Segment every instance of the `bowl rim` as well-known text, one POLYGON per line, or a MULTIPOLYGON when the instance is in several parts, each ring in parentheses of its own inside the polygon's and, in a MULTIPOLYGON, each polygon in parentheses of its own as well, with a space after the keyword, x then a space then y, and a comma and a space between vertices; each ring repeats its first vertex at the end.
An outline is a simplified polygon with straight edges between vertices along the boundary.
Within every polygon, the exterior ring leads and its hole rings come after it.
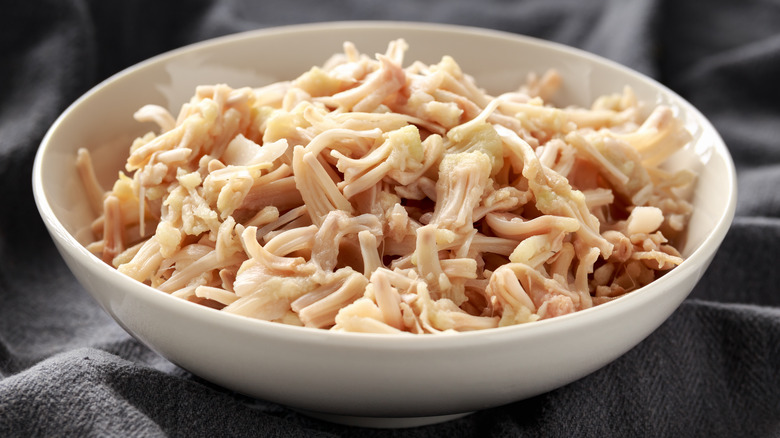
POLYGON ((620 312, 622 308, 637 304, 664 289, 667 284, 673 285, 686 274, 699 268, 717 251, 733 220, 736 208, 736 172, 734 162, 721 136, 707 118, 683 97, 651 77, 609 59, 581 49, 556 42, 506 31, 463 25, 414 21, 370 20, 347 20, 274 26, 229 34, 203 40, 166 51, 124 68, 96 84, 70 104, 54 121, 41 141, 34 158, 32 178, 33 194, 37 208, 54 240, 59 240, 65 250, 84 261, 93 269, 99 269, 120 281, 127 282, 129 288, 160 305, 168 307, 172 312, 195 312, 192 316, 207 319, 209 324, 215 324, 246 332, 262 331, 266 335, 318 343, 327 342, 363 347, 380 343, 383 348, 445 348, 453 343, 460 347, 466 347, 468 343, 498 342, 506 338, 516 339, 534 336, 540 332, 559 332, 594 319, 599 320, 599 315, 620 312), (728 201, 713 229, 701 243, 679 266, 646 286, 624 295, 615 300, 569 314, 530 323, 473 331, 427 335, 344 332, 282 324, 224 312, 181 299, 125 276, 90 252, 71 235, 55 215, 46 195, 42 167, 45 156, 58 129, 76 108, 106 86, 140 70, 194 52, 211 49, 245 40, 302 33, 329 32, 347 30, 411 31, 465 33, 532 46, 612 69, 646 83, 670 97, 688 113, 694 116, 697 122, 713 139, 712 148, 724 159, 728 172, 728 201))

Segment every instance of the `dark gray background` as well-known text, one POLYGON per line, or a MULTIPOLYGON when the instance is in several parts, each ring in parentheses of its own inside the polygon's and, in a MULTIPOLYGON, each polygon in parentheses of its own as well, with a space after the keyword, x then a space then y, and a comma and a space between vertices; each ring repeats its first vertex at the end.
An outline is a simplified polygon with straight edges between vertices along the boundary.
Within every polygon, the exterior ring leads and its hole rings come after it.
POLYGON ((192 1, 188 2, 54 0, 4 3, 0 31, 0 381, 0 435, 5 436, 475 436, 780 436, 780 275, 777 261, 780 249, 780 0, 698 2, 691 0, 541 1, 464 0, 394 1, 192 1), (30 188, 31 166, 36 147, 52 122, 73 100, 106 77, 143 59, 184 44, 239 31, 284 24, 347 19, 391 19, 475 25, 539 37, 579 47, 620 62, 660 80, 696 105, 714 124, 724 138, 738 166, 739 200, 735 222, 712 266, 691 296, 661 328, 619 360, 586 378, 550 393, 440 425, 400 431, 351 429, 306 418, 280 406, 239 396, 194 377, 146 349, 120 329, 77 284, 53 247, 35 209, 30 188))

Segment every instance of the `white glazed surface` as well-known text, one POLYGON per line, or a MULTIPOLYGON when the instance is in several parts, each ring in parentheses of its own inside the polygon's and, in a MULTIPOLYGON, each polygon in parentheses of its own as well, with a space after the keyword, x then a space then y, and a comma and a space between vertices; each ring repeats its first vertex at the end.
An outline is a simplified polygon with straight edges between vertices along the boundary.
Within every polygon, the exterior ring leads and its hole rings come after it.
POLYGON ((353 22, 293 26, 243 33, 189 46, 151 59, 115 75, 80 98, 54 124, 42 142, 34 166, 33 185, 38 209, 63 257, 83 286, 121 326, 143 343, 188 371, 232 390, 314 413, 330 420, 359 425, 398 426, 424 424, 530 397, 562 386, 605 366, 644 339, 678 307, 705 271, 730 226, 736 203, 735 170, 727 149, 708 121, 683 99, 653 81, 616 64, 577 50, 520 36, 484 30, 442 25, 381 22, 353 22), (343 41, 353 41, 363 53, 383 52, 389 40, 403 37, 411 44, 406 59, 434 63, 449 54, 491 94, 516 88, 529 72, 557 68, 566 84, 555 103, 589 105, 596 96, 620 91, 629 84, 643 101, 671 104, 697 139, 692 146, 674 156, 669 166, 699 171, 698 185, 693 200, 695 209, 683 254, 687 257, 682 265, 649 286, 609 303, 570 315, 520 326, 449 335, 402 336, 340 333, 275 324, 220 312, 178 299, 131 280, 100 261, 81 245, 89 240, 84 232, 92 218, 73 164, 77 148, 89 147, 107 188, 126 158, 130 139, 153 128, 135 123, 131 114, 148 102, 166 106, 175 114, 199 84, 226 83, 234 87, 255 86, 294 78, 341 49, 343 41))

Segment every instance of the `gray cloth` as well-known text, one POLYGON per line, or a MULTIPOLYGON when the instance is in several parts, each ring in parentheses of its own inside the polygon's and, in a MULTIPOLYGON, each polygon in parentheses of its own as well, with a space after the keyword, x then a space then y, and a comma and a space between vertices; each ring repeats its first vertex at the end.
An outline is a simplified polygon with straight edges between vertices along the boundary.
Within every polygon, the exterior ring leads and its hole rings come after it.
POLYGON ((4 3, 0 43, 0 177, 3 212, 0 216, 0 436, 544 436, 780 436, 780 252, 780 4, 777 0, 717 1, 606 0, 583 2, 578 0, 384 1, 192 1, 188 2, 54 0, 4 3), (237 395, 185 372, 144 347, 119 328, 78 285, 55 250, 34 206, 30 187, 31 167, 35 150, 48 127, 71 102, 102 79, 145 58, 188 43, 243 30, 294 23, 347 19, 392 19, 476 25, 544 38, 589 50, 650 74, 688 99, 710 118, 727 143, 738 165, 739 197, 736 220, 712 266, 687 301, 650 337, 617 361, 585 378, 550 393, 438 425, 405 430, 366 430, 315 421, 279 405, 237 395))

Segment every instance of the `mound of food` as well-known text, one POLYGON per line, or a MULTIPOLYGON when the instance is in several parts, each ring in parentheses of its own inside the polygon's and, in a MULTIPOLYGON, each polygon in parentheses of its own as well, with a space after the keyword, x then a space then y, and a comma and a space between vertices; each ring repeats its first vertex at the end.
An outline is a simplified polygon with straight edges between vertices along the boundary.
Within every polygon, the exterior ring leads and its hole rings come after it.
POLYGON ((685 198, 696 178, 690 171, 668 172, 659 165, 692 139, 669 107, 644 108, 630 89, 598 98, 590 108, 556 107, 549 103, 562 79, 553 71, 529 76, 520 89, 497 96, 488 95, 448 55, 432 66, 417 61, 404 66, 405 40, 391 41, 385 54, 368 57, 346 42, 343 52, 292 80, 257 88, 232 88, 224 84, 201 86, 175 117, 162 107, 147 105, 134 114, 137 121, 154 121, 160 128, 133 141, 125 169, 108 192, 98 185, 87 150, 78 151, 77 165, 96 215, 90 250, 128 276, 167 293, 224 311, 276 322, 343 331, 389 333, 431 333, 485 329, 555 317, 603 303, 646 285, 683 261, 674 245, 685 227, 692 208, 685 198))

